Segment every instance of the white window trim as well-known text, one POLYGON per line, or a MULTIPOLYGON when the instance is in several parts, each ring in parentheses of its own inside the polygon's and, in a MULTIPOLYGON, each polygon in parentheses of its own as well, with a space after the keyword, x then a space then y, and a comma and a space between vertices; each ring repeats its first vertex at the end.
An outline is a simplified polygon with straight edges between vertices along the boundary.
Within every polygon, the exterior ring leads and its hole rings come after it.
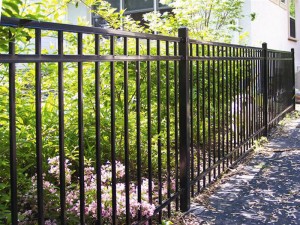
POLYGON ((289 6, 288 2, 289 4, 289 0, 285 0, 285 2, 281 2, 283 1, 281 0, 279 2, 280 7, 281 7, 286 10, 287 10, 289 9, 288 5, 289 6))
MULTIPOLYGON (((287 16, 288 14, 288 40, 296 42, 298 41, 297 36, 297 29, 296 31, 297 27, 295 23, 295 36, 297 37, 291 37, 290 34, 290 18, 293 18, 295 21, 296 24, 296 16, 298 15, 295 15, 295 17, 290 16, 290 8, 289 6, 288 8, 287 12, 288 10, 287 16)), ((288 1, 288 6, 290 5, 290 0, 285 0, 288 1)))
POLYGON ((279 1, 281 0, 270 0, 270 1, 275 3, 275 4, 279 5, 279 1))
POLYGON ((269 0, 272 2, 278 5, 279 5, 279 1, 281 0, 269 0))
POLYGON ((272 2, 277 5, 278 5, 282 8, 286 10, 288 9, 287 5, 288 6, 287 2, 290 0, 285 0, 285 2, 282 2, 282 0, 269 0, 272 2))

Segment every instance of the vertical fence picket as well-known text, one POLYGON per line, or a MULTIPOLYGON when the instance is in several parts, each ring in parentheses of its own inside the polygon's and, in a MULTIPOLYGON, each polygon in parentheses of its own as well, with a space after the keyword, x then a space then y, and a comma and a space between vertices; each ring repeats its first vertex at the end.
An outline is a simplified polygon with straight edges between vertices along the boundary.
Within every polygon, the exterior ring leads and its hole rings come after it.
MULTIPOLYGON (((218 161, 220 161, 221 157, 221 131, 220 133, 221 127, 221 115, 220 117, 221 111, 221 91, 220 87, 221 83, 220 81, 221 77, 220 62, 220 60, 218 60, 217 63, 217 100, 217 111, 218 125, 217 123, 218 131, 218 139, 217 137, 218 142, 217 147, 218 145, 218 161)), ((217 46, 217 57, 219 58, 221 54, 220 53, 220 46, 217 46)), ((218 165, 218 177, 221 173, 221 165, 218 165)))
MULTIPOLYGON (((208 122, 207 129, 208 127, 207 136, 208 140, 207 141, 207 150, 208 164, 208 168, 211 168, 212 162, 212 157, 211 159, 212 154, 211 153, 212 147, 211 138, 212 140, 211 129, 211 118, 212 120, 211 111, 211 102, 212 98, 211 93, 211 61, 209 58, 207 61, 207 100, 208 98, 207 105, 207 115, 208 113, 207 120, 207 124, 208 122)), ((207 47, 207 57, 210 58, 211 56, 211 47, 210 45, 206 45, 207 47)), ((208 171, 208 182, 211 183, 211 171, 208 171)))
MULTIPOLYGON (((162 204, 162 139, 160 133, 161 135, 161 116, 162 118, 161 111, 161 101, 162 103, 161 96, 161 65, 160 61, 157 61, 156 76, 157 74, 157 133, 159 136, 157 142, 158 165, 158 198, 159 204, 162 204)), ((161 55, 161 44, 160 40, 157 40, 157 55, 161 55)), ((163 213, 159 212, 159 222, 161 222, 162 218, 162 214, 163 213)))
MULTIPOLYGON (((247 138, 247 103, 247 96, 246 89, 247 91, 246 76, 246 60, 242 60, 242 88, 243 92, 242 97, 243 115, 243 138, 242 142, 244 143, 243 150, 243 152, 244 154, 247 148, 246 140, 247 138)), ((242 48, 242 57, 244 58, 246 57, 245 52, 245 48, 242 48)))
MULTIPOLYGON (((140 135, 141 129, 140 115, 141 111, 141 101, 140 80, 140 61, 136 62, 136 112, 136 135, 137 133, 136 140, 136 144, 137 158, 136 156, 137 162, 137 171, 138 197, 138 202, 141 203, 142 201, 142 193, 141 187, 142 183, 141 166, 141 133, 140 135)), ((140 54, 140 41, 137 37, 136 40, 136 55, 139 56, 140 54)), ((139 209, 138 212, 138 220, 140 220, 142 215, 141 213, 141 209, 139 209)))
MULTIPOLYGON (((96 156, 95 154, 96 162, 96 185, 97 189, 96 193, 97 199, 97 225, 101 225, 102 223, 102 206, 101 202, 102 198, 101 191, 101 159, 101 143, 100 139, 101 135, 100 124, 100 75, 100 64, 99 62, 95 62, 95 124, 96 128, 95 133, 96 138, 95 139, 96 143, 95 144, 96 152, 95 150, 96 156)), ((99 34, 95 34, 95 55, 99 56, 100 54, 100 45, 99 34)))
MULTIPOLYGON (((179 187, 179 153, 178 151, 179 147, 179 143, 178 120, 178 62, 176 61, 174 61, 174 94, 175 98, 174 103, 174 116, 175 122, 174 120, 175 130, 175 147, 174 145, 175 151, 175 180, 175 189, 176 193, 178 193, 179 187)), ((175 43, 174 41, 174 55, 177 56, 178 56, 178 43, 175 43)), ((176 210, 179 210, 179 201, 177 197, 176 200, 176 210)))
MULTIPOLYGON (((39 225, 43 225, 44 223, 44 200, 43 179, 43 167, 42 162, 43 164, 42 143, 42 126, 41 103, 42 99, 41 90, 41 82, 42 77, 41 72, 41 64, 38 62, 36 62, 35 67, 35 97, 36 119, 36 149, 37 171, 37 190, 38 212, 38 223, 39 225)), ((41 30, 36 28, 35 33, 35 54, 40 56, 41 54, 41 30)))
MULTIPOLYGON (((200 111, 201 113, 200 106, 200 74, 199 65, 199 61, 197 61, 196 64, 196 95, 197 93, 196 100, 197 104, 196 108, 197 116, 197 127, 196 125, 197 132, 196 130, 197 136, 197 176, 201 175, 200 174, 200 166, 201 162, 200 161, 201 157, 200 152, 200 122, 201 124, 200 115, 200 111)), ((196 56, 199 57, 199 44, 197 44, 196 47, 196 56)), ((201 188, 200 184, 200 180, 198 180, 197 187, 197 192, 199 192, 201 188)))
POLYGON ((240 59, 242 56, 241 52, 241 48, 237 48, 237 53, 239 57, 239 59, 237 62, 238 69, 237 92, 238 96, 236 97, 238 98, 237 103, 237 108, 238 112, 237 114, 238 130, 238 145, 240 149, 238 152, 237 158, 239 158, 242 154, 242 145, 241 147, 243 134, 242 125, 242 117, 243 113, 242 106, 242 88, 241 84, 242 80, 242 76, 241 59, 240 59))
MULTIPOLYGON (((111 155, 111 171, 112 199, 112 223, 113 225, 117 224, 117 195, 116 184, 117 180, 116 177, 116 126, 115 121, 116 123, 116 117, 115 112, 116 112, 115 91, 115 62, 113 61, 111 62, 110 63, 110 99, 111 103, 110 108, 110 112, 111 116, 110 121, 111 135, 110 133, 111 155)), ((110 55, 113 56, 115 55, 115 38, 114 36, 110 36, 110 55)))
MULTIPOLYGON (((225 152, 227 156, 229 152, 229 130, 228 132, 229 124, 229 110, 228 106, 229 98, 229 84, 228 77, 229 79, 228 61, 228 47, 225 47, 225 68, 226 66, 225 72, 226 76, 225 83, 225 90, 222 91, 224 91, 226 90, 225 102, 226 106, 225 109, 226 117, 224 130, 226 127, 226 150, 225 152)), ((226 167, 228 167, 228 157, 226 160, 226 167)))
MULTIPOLYGON (((216 125, 215 127, 216 121, 216 87, 215 82, 216 84, 215 73, 215 60, 213 60, 212 65, 212 87, 213 85, 212 90, 213 88, 212 92, 213 110, 213 128, 212 132, 213 140, 213 164, 217 163, 216 162, 216 157, 217 159, 216 152, 216 125)), ((212 49, 212 57, 215 58, 215 47, 213 44, 212 49)), ((216 176, 216 169, 214 169, 213 172, 213 177, 215 180, 216 176)))
MULTIPOLYGON (((233 111, 233 120, 230 122, 233 122, 234 137, 233 138, 234 143, 233 145, 234 149, 236 148, 237 144, 237 122, 236 124, 237 119, 237 115, 236 103, 237 99, 236 86, 237 81, 236 70, 236 62, 234 59, 233 64, 233 85, 232 89, 233 95, 233 105, 232 103, 231 107, 233 111)), ((234 46, 233 51, 233 57, 235 57, 237 56, 236 52, 236 48, 234 46)), ((234 158, 232 159, 235 160, 236 153, 234 153, 234 155, 230 158, 234 158)))
MULTIPOLYGON (((78 62, 78 134, 79 156, 79 171, 80 193, 80 221, 81 225, 85 224, 85 190, 84 171, 85 166, 84 163, 84 133, 83 112, 83 64, 82 62, 78 62)), ((83 55, 83 35, 82 33, 78 33, 78 55, 83 55)))
MULTIPOLYGON (((193 127, 194 127, 193 108, 193 103, 194 105, 193 98, 193 92, 194 90, 193 85, 194 81, 193 76, 194 76, 193 69, 193 61, 190 61, 188 62, 190 67, 189 72, 189 88, 190 92, 189 96, 190 100, 190 138, 191 138, 190 143, 194 143, 194 137, 193 139, 194 134, 193 127)), ((191 173, 190 171, 191 180, 195 179, 194 178, 194 146, 192 145, 190 145, 191 150, 190 152, 191 158, 190 156, 191 164, 191 173)), ((193 55, 193 44, 189 44, 189 54, 188 56, 192 57, 193 55)), ((192 186, 191 189, 191 196, 194 197, 194 186, 192 186)))
MULTIPOLYGON (((221 57, 223 58, 221 62, 222 77, 221 81, 222 89, 221 99, 222 99, 221 105, 222 117, 222 145, 221 143, 222 149, 222 158, 226 157, 225 156, 225 96, 224 92, 225 88, 225 84, 224 79, 225 81, 224 70, 224 48, 222 45, 221 50, 221 57)), ((223 172, 225 169, 225 163, 223 160, 222 167, 223 172)))
MULTIPOLYGON (((66 218, 65 214, 66 210, 66 204, 65 173, 65 151, 64 134, 65 130, 64 123, 64 82, 63 63, 59 61, 58 66, 58 88, 59 110, 59 154, 60 176, 60 215, 61 223, 62 225, 66 224, 66 218)), ((63 54, 63 31, 58 31, 58 53, 61 57, 63 54)))
MULTIPOLYGON (((9 63, 9 135, 10 141, 9 139, 10 149, 10 188, 11 196, 10 200, 11 206, 10 208, 11 212, 11 221, 13 225, 18 224, 18 213, 17 200, 18 202, 17 193, 18 188, 17 183, 17 166, 16 131, 16 67, 15 63, 9 63)), ((9 36, 9 54, 13 56, 15 55, 15 39, 10 31, 9 36)))
MULTIPOLYGON (((125 162, 125 177, 126 207, 126 224, 130 224, 130 195, 129 197, 130 191, 130 169, 129 171, 130 165, 129 156, 130 152, 129 145, 129 119, 128 115, 129 111, 128 100, 129 102, 128 91, 128 63, 126 60, 124 63, 124 134, 125 162)), ((124 55, 127 56, 128 54, 128 39, 126 36, 124 39, 124 55)))
MULTIPOLYGON (((202 156, 202 170, 205 171, 206 169, 206 148, 207 150, 206 143, 206 128, 205 130, 206 124, 206 113, 205 98, 206 94, 205 83, 205 63, 203 59, 202 64, 201 76, 202 82, 202 122, 203 143, 202 156)), ((202 50, 200 51, 202 52, 201 56, 204 57, 205 55, 205 46, 203 43, 201 46, 202 50)), ((206 176, 203 176, 203 188, 207 187, 206 186, 206 176)))
MULTIPOLYGON (((229 110, 229 125, 228 123, 230 135, 228 136, 230 137, 229 144, 229 148, 230 152, 228 153, 231 153, 233 149, 233 143, 232 145, 233 139, 233 133, 232 128, 233 130, 232 123, 233 119, 232 116, 233 112, 232 111, 232 107, 233 91, 232 92, 233 88, 232 83, 233 83, 232 76, 232 62, 230 59, 229 64, 229 106, 228 104, 229 110)), ((229 47, 229 57, 232 57, 232 47, 229 47)), ((232 163, 232 155, 230 158, 230 166, 232 163)))
MULTIPOLYGON (((166 64, 166 118, 167 122, 166 120, 167 144, 167 198, 169 199, 171 196, 170 189, 171 191, 171 149, 170 130, 170 75, 169 66, 169 62, 167 59, 166 64)), ((167 40, 166 45, 166 56, 169 56, 169 43, 167 40)), ((171 206, 172 205, 168 204, 168 217, 172 216, 171 215, 171 206)))
MULTIPOLYGON (((152 191, 153 188, 152 183, 153 176, 152 159, 152 119, 151 108, 152 110, 151 103, 152 98, 151 94, 152 90, 151 85, 152 80, 151 79, 151 62, 147 60, 147 132, 148 158, 148 193, 149 203, 152 204, 153 199, 152 201, 153 196, 152 191)), ((151 40, 147 38, 147 55, 150 56, 151 54, 151 40)), ((149 222, 150 222, 151 225, 151 219, 149 222)))

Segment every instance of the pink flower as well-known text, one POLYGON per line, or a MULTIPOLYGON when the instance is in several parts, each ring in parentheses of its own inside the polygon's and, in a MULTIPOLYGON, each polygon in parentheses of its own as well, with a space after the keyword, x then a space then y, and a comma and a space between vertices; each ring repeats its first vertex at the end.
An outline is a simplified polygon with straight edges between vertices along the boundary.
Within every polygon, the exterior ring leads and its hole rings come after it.
MULTIPOLYGON (((57 157, 49 158, 48 161, 49 166, 50 164, 49 174, 52 174, 57 180, 59 183, 60 171, 60 167, 59 156, 55 156, 57 157)), ((66 183, 69 184, 71 183, 71 169, 70 171, 69 166, 71 166, 71 164, 67 158, 65 161, 65 173, 66 183)))
POLYGON ((92 201, 88 206, 88 211, 87 209, 88 213, 89 213, 91 214, 93 218, 97 218, 97 203, 96 201, 92 201))
POLYGON ((124 177, 125 173, 125 167, 121 162, 117 161, 115 161, 116 169, 116 177, 119 178, 120 178, 124 177))
POLYGON ((153 215, 155 210, 155 205, 153 204, 151 204, 147 202, 142 202, 141 207, 142 215, 148 217, 149 217, 153 215))
MULTIPOLYGON (((155 205, 148 202, 149 198, 149 192, 153 192, 153 196, 154 202, 157 197, 155 186, 152 180, 152 190, 149 190, 149 179, 143 179, 140 189, 133 181, 130 185, 129 191, 130 213, 132 218, 136 218, 139 210, 141 211, 142 216, 149 217, 153 215, 155 210, 155 205), (141 201, 138 201, 138 190, 141 190, 141 201)), ((92 221, 97 218, 97 188, 96 182, 97 180, 95 168, 88 163, 84 170, 85 192, 85 214, 88 220, 92 221)), ((101 189, 99 190, 101 193, 102 215, 105 221, 109 223, 112 215, 112 186, 111 182, 112 176, 112 170, 111 163, 109 162, 101 166, 101 189)), ((80 217, 80 202, 79 197, 80 193, 79 180, 75 180, 71 183, 71 176, 72 172, 69 167, 71 165, 67 159, 66 162, 66 197, 67 211, 75 217, 80 217)), ((44 175, 43 186, 49 196, 49 202, 47 202, 45 207, 56 207, 53 203, 51 196, 52 195, 57 197, 57 190, 59 190, 59 178, 60 174, 59 157, 48 158, 48 163, 50 167, 48 172, 48 176, 44 175), (50 174, 57 180, 53 183, 46 179, 50 174)), ((126 212, 126 185, 121 180, 125 174, 125 167, 121 162, 117 161, 115 162, 117 183, 116 184, 117 216, 124 219, 126 212)), ((31 178, 33 184, 32 189, 24 198, 25 202, 29 202, 36 201, 36 175, 31 178)), ((31 221, 31 216, 37 212, 37 208, 32 207, 31 209, 24 212, 24 221, 31 221)), ((55 225, 57 224, 56 220, 46 220, 45 225, 55 225)), ((167 184, 166 181, 163 185, 163 194, 167 194, 167 184)), ((171 188, 175 187, 172 179, 171 188)), ((23 220, 19 222, 22 224, 23 220)))
POLYGON ((23 215, 27 216, 31 216, 32 214, 32 210, 28 210, 26 211, 25 211, 23 215))

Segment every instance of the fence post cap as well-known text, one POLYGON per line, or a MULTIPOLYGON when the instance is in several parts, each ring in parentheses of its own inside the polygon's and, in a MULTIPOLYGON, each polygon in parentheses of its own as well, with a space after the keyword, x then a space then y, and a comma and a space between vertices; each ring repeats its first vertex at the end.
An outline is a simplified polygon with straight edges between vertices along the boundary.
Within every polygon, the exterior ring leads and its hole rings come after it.
POLYGON ((183 36, 187 36, 188 32, 188 28, 184 26, 180 27, 178 29, 178 36, 182 37, 183 36))
POLYGON ((181 30, 184 29, 188 30, 188 27, 184 26, 181 26, 177 29, 181 30))

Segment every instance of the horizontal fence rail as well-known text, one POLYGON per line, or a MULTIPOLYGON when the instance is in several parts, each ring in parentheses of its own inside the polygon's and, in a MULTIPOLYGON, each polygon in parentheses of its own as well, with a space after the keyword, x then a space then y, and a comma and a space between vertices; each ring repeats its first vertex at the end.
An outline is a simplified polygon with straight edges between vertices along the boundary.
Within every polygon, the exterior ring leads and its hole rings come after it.
POLYGON ((219 177, 222 173, 250 151, 257 139, 268 134, 268 130, 275 126, 283 115, 294 108, 294 51, 289 52, 269 50, 266 44, 259 48, 220 43, 204 42, 189 39, 187 28, 179 28, 179 37, 172 37, 79 26, 40 22, 10 18, 1 18, 1 34, 8 41, 0 45, 0 125, 1 153, 0 160, 1 202, 0 223, 5 224, 125 224, 161 223, 164 218, 170 217, 172 209, 186 211, 190 208, 190 198, 201 191, 219 177))

